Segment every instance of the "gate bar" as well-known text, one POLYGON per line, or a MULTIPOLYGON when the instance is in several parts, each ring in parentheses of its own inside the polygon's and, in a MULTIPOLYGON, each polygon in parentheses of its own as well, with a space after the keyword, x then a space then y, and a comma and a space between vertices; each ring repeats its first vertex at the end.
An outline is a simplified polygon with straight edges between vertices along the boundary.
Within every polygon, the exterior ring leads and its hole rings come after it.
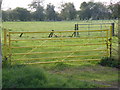
POLYGON ((12 54, 12 56, 19 55, 26 55, 39 54, 43 54, 56 53, 68 53, 75 52, 73 53, 78 52, 93 51, 107 51, 109 49, 97 49, 99 50, 95 49, 97 50, 83 50, 71 51, 59 51, 47 52, 39 52, 27 53, 16 53, 12 54))
POLYGON ((81 38, 52 38, 40 39, 22 39, 10 40, 13 41, 25 41, 38 40, 59 40, 72 39, 92 39, 103 38, 107 38, 105 37, 85 37, 81 38))
POLYGON ((94 45, 106 45, 106 43, 101 43, 99 44, 81 44, 77 45, 79 44, 75 45, 62 45, 50 46, 31 46, 19 47, 10 47, 14 49, 25 48, 33 48, 38 47, 36 48, 45 47, 58 47, 71 46, 81 46, 94 45))
POLYGON ((28 60, 26 61, 37 60, 42 60, 49 59, 53 59, 66 58, 74 58, 81 57, 85 57, 98 56, 108 56, 104 54, 102 55, 87 55, 75 56, 69 56, 65 57, 67 56, 59 57, 54 57, 42 58, 32 58, 20 59, 16 59, 13 61, 12 59, 13 63, 15 61, 24 61, 28 60))
MULTIPOLYGON (((25 33, 51 33, 51 31, 48 31, 44 32, 10 32, 10 34, 25 33)), ((86 30, 76 31, 79 32, 94 32, 103 31, 107 31, 109 29, 104 29, 106 30, 86 30)), ((54 31, 54 33, 57 33, 68 32, 76 32, 72 30, 72 31, 71 30, 65 31, 56 31, 58 30, 54 31)))
POLYGON ((58 61, 52 61, 44 62, 40 62, 28 63, 21 63, 24 64, 29 64, 27 65, 34 64, 47 64, 52 63, 65 62, 71 62, 84 61, 100 61, 102 59, 85 59, 83 60, 74 60, 62 61, 64 60, 58 61))

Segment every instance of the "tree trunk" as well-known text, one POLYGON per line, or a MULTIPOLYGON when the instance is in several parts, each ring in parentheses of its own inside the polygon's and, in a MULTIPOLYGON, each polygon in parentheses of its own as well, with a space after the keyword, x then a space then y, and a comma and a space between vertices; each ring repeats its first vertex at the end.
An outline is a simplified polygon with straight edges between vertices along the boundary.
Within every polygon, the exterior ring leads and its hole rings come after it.
MULTIPOLYGON (((0 89, 2 89, 2 55, 1 44, 2 46, 1 41, 1 35, 2 29, 0 28, 0 89)), ((2 15, 1 8, 2 0, 0 0, 0 26, 1 28, 2 22, 2 15)))
MULTIPOLYGON (((1 48, 1 44, 2 46, 1 41, 1 33, 2 31, 0 27, 0 69, 2 66, 2 53, 1 50, 2 52, 1 48)), ((2 20, 2 15, 1 8, 2 0, 0 0, 0 26, 1 28, 2 20)))
POLYGON ((120 61, 120 19, 119 17, 118 26, 118 54, 119 58, 118 58, 120 61))

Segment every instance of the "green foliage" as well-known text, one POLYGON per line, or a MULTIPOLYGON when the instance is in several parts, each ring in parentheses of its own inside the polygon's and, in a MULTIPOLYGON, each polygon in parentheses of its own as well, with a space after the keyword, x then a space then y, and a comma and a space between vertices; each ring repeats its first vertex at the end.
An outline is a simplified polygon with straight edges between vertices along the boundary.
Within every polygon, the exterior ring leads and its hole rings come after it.
POLYGON ((120 62, 117 62, 119 61, 112 58, 106 57, 102 58, 102 59, 99 63, 100 65, 105 66, 113 67, 120 68, 120 62))
POLYGON ((47 88, 89 88, 100 87, 98 85, 84 81, 76 80, 78 79, 73 79, 72 77, 66 78, 63 77, 59 75, 51 75, 50 80, 51 84, 50 82, 47 86, 47 88), (53 79, 53 77, 54 77, 54 78, 53 79))
POLYGON ((96 19, 94 20, 103 19, 115 19, 119 17, 120 15, 119 16, 120 7, 119 3, 118 3, 111 5, 107 5, 107 6, 100 2, 91 2, 93 1, 88 2, 84 2, 80 5, 80 9, 78 10, 76 10, 74 4, 70 2, 66 3, 62 3, 60 7, 58 8, 60 8, 60 12, 58 12, 54 10, 55 6, 51 4, 47 4, 47 8, 44 9, 43 2, 42 0, 32 0, 34 1, 30 3, 32 4, 29 4, 30 9, 32 9, 33 10, 29 11, 27 9, 18 7, 12 10, 10 9, 7 10, 2 12, 3 20, 6 21, 29 21, 33 20, 37 21, 54 20, 74 20, 78 19, 76 20, 83 19, 81 20, 92 19, 96 19))
POLYGON ((61 16, 63 20, 74 20, 76 17, 76 10, 73 3, 67 3, 60 5, 62 6, 61 15, 61 16))
POLYGON ((22 21, 26 21, 30 20, 31 15, 29 11, 25 8, 22 8, 18 7, 12 10, 10 9, 6 10, 8 11, 3 11, 2 16, 3 14, 3 20, 6 21, 18 21, 18 20, 22 21))
POLYGON ((120 3, 119 2, 114 4, 109 5, 109 7, 108 7, 110 10, 112 14, 111 17, 115 19, 116 18, 120 18, 120 3))
POLYGON ((55 7, 55 6, 50 3, 46 5, 48 6, 47 7, 45 11, 46 15, 46 20, 52 20, 53 21, 57 19, 57 15, 55 9, 54 11, 55 7))
POLYGON ((104 18, 108 19, 110 14, 109 11, 106 6, 99 2, 94 3, 96 2, 87 2, 89 3, 83 2, 80 7, 80 9, 81 9, 79 14, 80 18, 85 19, 91 19, 89 18, 96 19, 104 19, 104 18))
POLYGON ((68 64, 61 62, 58 63, 57 62, 54 68, 59 70, 63 70, 67 68, 70 68, 70 64, 69 66, 68 64))
MULTIPOLYGON (((23 21, 31 20, 30 19, 30 13, 27 9, 18 7, 16 8, 11 12, 16 13, 16 16, 13 17, 16 18, 17 16, 18 20, 23 21)), ((13 15, 15 15, 14 13, 13 15)))
POLYGON ((43 70, 38 68, 26 67, 22 67, 14 66, 16 67, 8 68, 3 69, 3 88, 22 88, 20 87, 25 88, 36 87, 37 89, 37 87, 41 88, 44 87, 44 86, 47 81, 46 75, 45 74, 43 70))
POLYGON ((44 71, 43 69, 39 68, 32 66, 34 67, 28 66, 15 66, 11 68, 3 68, 3 88, 89 88, 98 87, 98 85, 90 83, 87 82, 74 79, 72 77, 68 78, 65 78, 65 77, 53 74, 50 74, 44 71))

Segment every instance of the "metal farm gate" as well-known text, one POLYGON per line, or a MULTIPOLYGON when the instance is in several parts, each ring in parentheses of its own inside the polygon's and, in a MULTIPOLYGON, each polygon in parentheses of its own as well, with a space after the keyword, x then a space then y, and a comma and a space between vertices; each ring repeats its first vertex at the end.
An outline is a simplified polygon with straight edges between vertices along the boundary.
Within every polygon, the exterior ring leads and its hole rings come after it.
POLYGON ((111 55, 112 37, 112 26, 108 26, 110 27, 108 29, 98 30, 97 28, 92 30, 72 30, 60 31, 56 30, 40 32, 14 32, 4 29, 4 52, 3 54, 5 59, 3 60, 7 60, 12 64, 38 64, 47 63, 66 62, 87 61, 94 61, 101 60, 102 57, 110 57, 111 55), (88 34, 89 32, 89 36, 88 34))

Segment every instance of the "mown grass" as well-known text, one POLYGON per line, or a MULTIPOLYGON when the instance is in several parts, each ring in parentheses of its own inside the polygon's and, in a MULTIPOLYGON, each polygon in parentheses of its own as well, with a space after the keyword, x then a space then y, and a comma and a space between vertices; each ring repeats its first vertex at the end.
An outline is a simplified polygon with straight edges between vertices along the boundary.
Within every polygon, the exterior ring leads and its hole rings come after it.
MULTIPOLYGON (((22 66, 14 66, 11 68, 3 68, 3 88, 87 88, 108 87, 117 87, 118 79, 118 70, 114 68, 99 66, 97 61, 95 62, 83 62, 63 63, 49 64, 45 64, 22 66)), ((25 41, 19 42, 20 41, 12 42, 12 46, 17 47, 23 46, 44 45, 53 45, 53 47, 34 48, 13 49, 11 53, 20 53, 39 52, 43 52, 62 51, 71 51, 82 50, 101 49, 105 49, 106 45, 83 46, 67 47, 54 47, 56 45, 68 45, 72 44, 72 45, 76 44, 95 43, 101 43, 105 42, 106 39, 90 39, 86 40, 82 39, 81 40, 77 39, 69 39, 65 40, 56 40, 48 41, 50 40, 38 41, 28 41, 30 42, 25 41)), ((65 22, 4 22, 3 25, 4 27, 12 29, 9 31, 42 31, 61 30, 74 30, 74 24, 79 23, 92 23, 91 21, 85 22, 77 21, 67 22, 63 21, 65 22)), ((28 58, 40 58, 53 57, 57 57, 73 55, 101 55, 100 57, 91 56, 89 59, 96 58, 100 59, 101 58, 105 56, 101 54, 106 54, 103 52, 78 52, 76 53, 65 53, 45 54, 25 55, 14 56, 13 55, 12 60, 28 58)), ((29 35, 25 34, 20 38, 19 37, 20 34, 13 35, 11 39, 25 39, 32 38, 30 39, 44 38, 48 38, 49 33, 45 34, 41 34, 41 35, 37 34, 33 34, 29 35)), ((89 58, 84 57, 80 57, 82 58, 63 58, 57 59, 39 60, 36 61, 45 61, 66 60, 71 60, 88 59, 89 58)), ((97 36, 100 35, 105 35, 101 32, 100 34, 96 33, 91 33, 89 36, 88 33, 81 34, 81 37, 90 37, 93 35, 97 36)), ((65 33, 64 36, 69 36, 73 33, 65 33)), ((94 23, 102 22, 104 22, 102 21, 94 21, 94 23)), ((24 61, 20 61, 22 62, 17 62, 17 64, 22 63, 24 63, 24 61)), ((116 41, 116 37, 113 37, 113 41, 116 41)), ((26 61, 29 62, 37 62, 35 61, 26 61)), ((115 56, 113 57, 117 57, 118 56, 113 53, 115 56)), ((103 21, 105 22, 109 22, 111 21, 103 21)), ((112 44, 115 46, 116 44, 117 43, 112 44)))

